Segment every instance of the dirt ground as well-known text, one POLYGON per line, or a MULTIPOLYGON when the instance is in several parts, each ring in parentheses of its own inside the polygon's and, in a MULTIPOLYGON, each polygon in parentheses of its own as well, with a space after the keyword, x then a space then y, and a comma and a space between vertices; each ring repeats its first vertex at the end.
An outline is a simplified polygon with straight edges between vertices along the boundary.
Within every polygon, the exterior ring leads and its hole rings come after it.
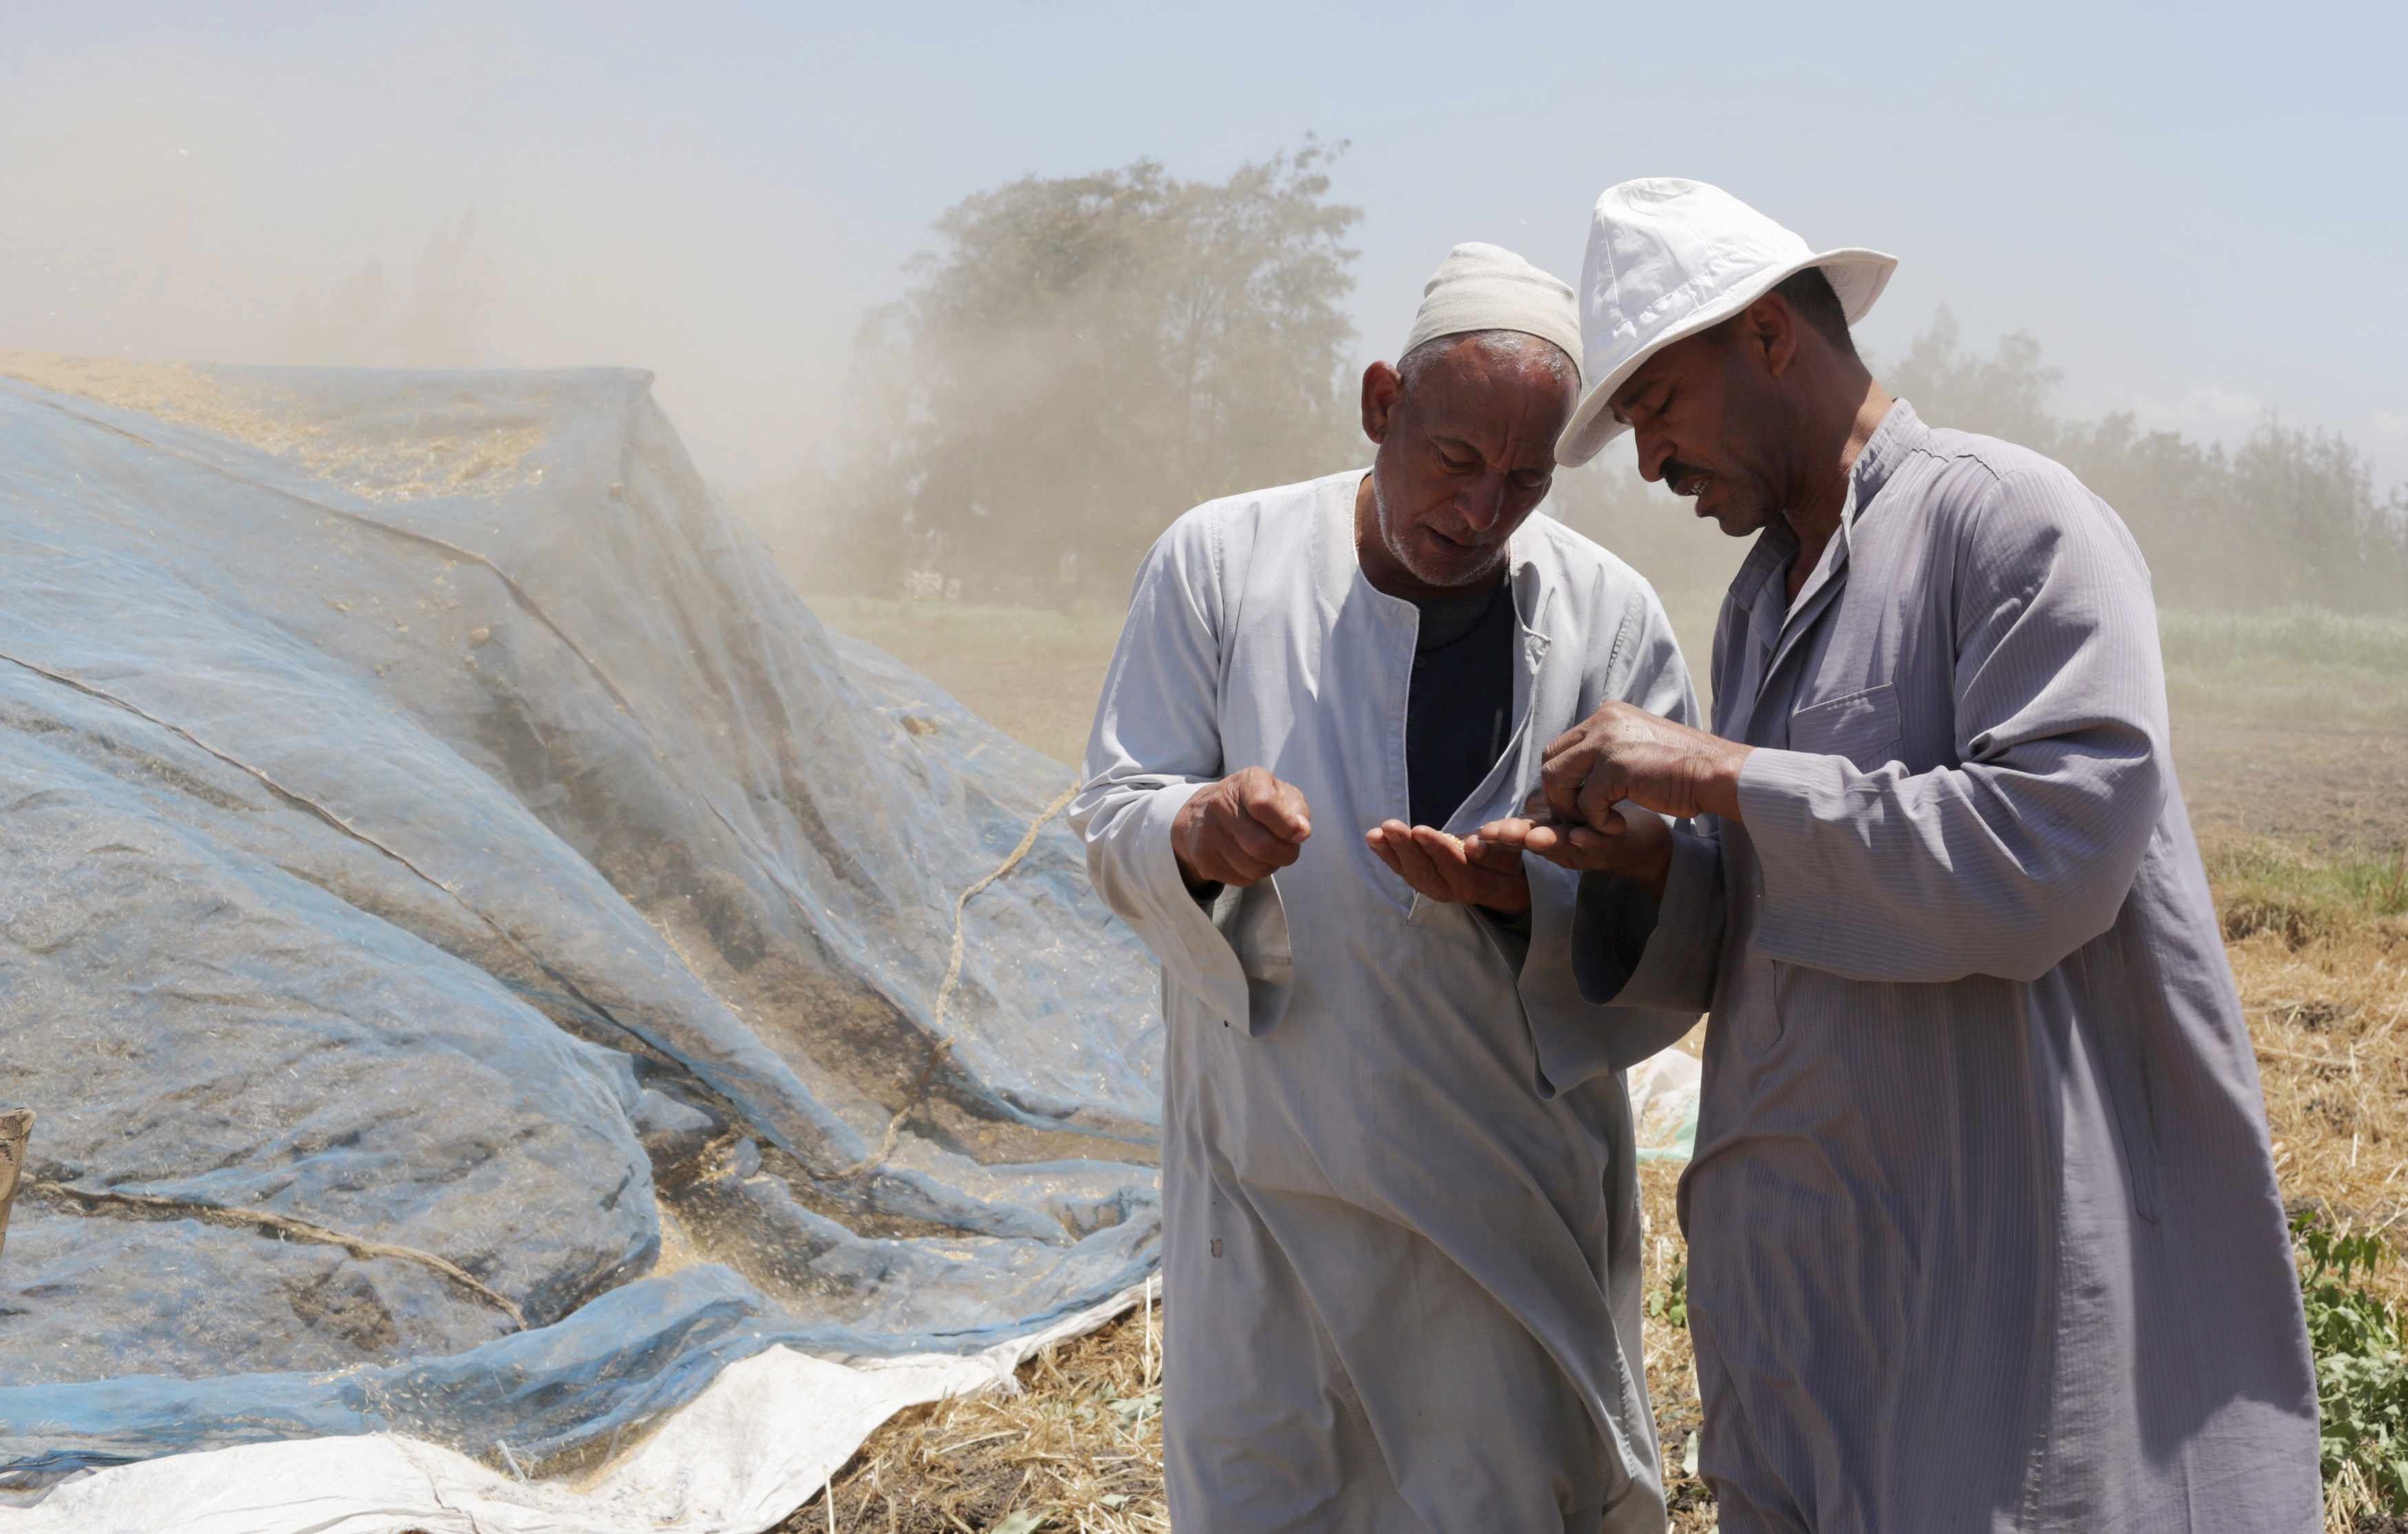
MULTIPOLYGON (((1028 1366, 1021 1396, 918 1408, 882 1429, 834 1484, 835 1518, 820 1498, 780 1527, 788 1534, 815 1530, 1110 1531, 1168 1529, 1159 1479, 1157 1317, 1134 1316, 1028 1366)), ((2287 1199, 2321 1206, 2347 1226, 2408 1237, 2408 914, 2344 914, 2324 922, 2243 919, 2237 888, 2217 891, 2227 909, 2228 947, 2258 1048, 2280 1179, 2287 1199)), ((2213 868, 2234 867, 2234 848, 2314 868, 2331 859, 2390 860, 2394 886, 2408 840, 2408 730, 2315 720, 2230 718, 2209 709, 2175 720, 2176 758, 2191 815, 2213 868)), ((896 602, 814 603, 832 624, 892 650, 1011 733, 1066 761, 1077 758, 1119 614, 1039 614, 969 608, 918 615, 896 602)), ((1651 1165, 1641 1170, 1651 1311, 1644 1340, 1675 1531, 1695 1534, 1714 1527, 1711 1496, 1685 1468, 1700 1416, 1685 1332, 1671 1303, 1684 1254, 1672 1209, 1677 1168, 1651 1165)), ((2329 1525, 2337 1534, 2371 1527, 2337 1507, 2329 1525)), ((2378 1280, 2403 1299, 2408 1288, 2397 1261, 2378 1280)))
POLYGON ((2408 731, 2210 717, 2176 720, 2175 758, 2196 832, 2203 845, 2243 836, 2265 838, 2320 853, 2384 853, 2408 845, 2408 731))

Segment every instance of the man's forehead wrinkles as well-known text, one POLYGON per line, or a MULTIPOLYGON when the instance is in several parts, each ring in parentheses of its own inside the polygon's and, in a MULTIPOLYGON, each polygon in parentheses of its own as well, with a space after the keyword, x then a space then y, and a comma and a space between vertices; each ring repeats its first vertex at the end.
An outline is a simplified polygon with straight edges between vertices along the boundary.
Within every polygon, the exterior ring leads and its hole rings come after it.
POLYGON ((1438 441, 1457 443, 1464 447, 1487 453, 1509 435, 1509 428, 1498 419, 1502 411, 1477 411, 1451 415, 1428 423, 1426 435, 1438 441))
POLYGON ((1498 434, 1529 418, 1558 407, 1561 395, 1546 396, 1535 391, 1499 390, 1479 392, 1443 401, 1426 415, 1434 431, 1452 431, 1458 435, 1498 434))
POLYGON ((1502 424, 1494 440, 1475 440, 1443 428, 1432 428, 1426 435, 1440 445, 1454 445, 1477 456, 1484 466, 1507 474, 1531 470, 1552 474, 1555 468, 1554 443, 1558 433, 1543 423, 1533 429, 1521 421, 1502 424))
POLYGON ((1500 421, 1489 423, 1493 429, 1478 436, 1438 428, 1429 435, 1440 444, 1453 444, 1478 456, 1484 463, 1510 473, 1521 467, 1553 462, 1553 434, 1541 430, 1528 429, 1526 423, 1500 421))

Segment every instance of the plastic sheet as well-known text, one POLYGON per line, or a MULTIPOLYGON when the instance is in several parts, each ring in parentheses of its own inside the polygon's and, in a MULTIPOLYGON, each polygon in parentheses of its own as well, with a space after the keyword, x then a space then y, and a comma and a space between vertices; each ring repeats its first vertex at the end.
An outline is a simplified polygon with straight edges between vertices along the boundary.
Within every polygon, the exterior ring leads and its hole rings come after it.
POLYGON ((435 1445, 391 1434, 296 1440, 166 1457, 76 1476, 29 1510, 0 1509, 5 1534, 760 1534, 822 1491, 871 1431, 904 1406, 1008 1386, 1017 1363, 1052 1340, 1084 1331, 1150 1297, 1133 1293, 1026 1337, 964 1356, 919 1355, 867 1368, 844 1367, 781 1347, 753 1355, 720 1371, 701 1396, 598 1469, 575 1476, 530 1480, 507 1461, 498 1469, 435 1445))
POLYGON ((1086 1310, 1144 1280, 1158 1242, 1155 977, 1142 949, 1087 890, 1076 841, 1054 816, 1070 770, 1011 744, 883 655, 832 641, 752 540, 710 497, 638 373, 452 374, 164 369, 0 384, 0 991, 11 1013, 5 1097, 40 1114, 0 1270, 0 1486, 184 1451, 324 1435, 403 1433, 496 1468, 592 1453, 696 1396, 730 1364, 781 1344, 823 1360, 974 1354, 1086 1310))
POLYGON ((1701 1066, 1698 1057, 1677 1049, 1666 1049, 1629 1069, 1626 1082, 1630 1096, 1638 1156, 1642 1161, 1685 1162, 1692 1158, 1701 1088, 1701 1066))

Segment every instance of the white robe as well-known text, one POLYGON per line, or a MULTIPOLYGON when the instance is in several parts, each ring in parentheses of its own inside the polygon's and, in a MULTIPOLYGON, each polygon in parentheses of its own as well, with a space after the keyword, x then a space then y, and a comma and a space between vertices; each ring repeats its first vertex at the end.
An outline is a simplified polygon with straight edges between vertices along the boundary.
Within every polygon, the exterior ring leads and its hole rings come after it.
MULTIPOLYGON (((1362 577, 1353 539, 1359 470, 1209 504, 1182 517, 1148 555, 1106 685, 1072 818, 1086 839, 1094 884, 1165 965, 1166 1462, 1171 1515, 1182 1534, 1295 1530, 1659 1530, 1665 1525, 1657 1453, 1640 1355, 1640 1234, 1625 1068, 1684 1032, 1689 1019, 1591 1005, 1579 998, 1569 947, 1578 880, 1533 858, 1529 949, 1482 912, 1415 896, 1364 844, 1366 828, 1407 814, 1406 714, 1419 611, 1362 577), (1265 767, 1306 795, 1314 831, 1295 866, 1207 910, 1184 887, 1170 846, 1172 817, 1197 788, 1251 765, 1265 767)), ((1552 738, 1610 698, 1687 720, 1696 709, 1670 628, 1651 588, 1622 563, 1541 513, 1511 540, 1511 582, 1518 617, 1511 737, 1499 763, 1446 826, 1460 835, 1519 806, 1552 738)))

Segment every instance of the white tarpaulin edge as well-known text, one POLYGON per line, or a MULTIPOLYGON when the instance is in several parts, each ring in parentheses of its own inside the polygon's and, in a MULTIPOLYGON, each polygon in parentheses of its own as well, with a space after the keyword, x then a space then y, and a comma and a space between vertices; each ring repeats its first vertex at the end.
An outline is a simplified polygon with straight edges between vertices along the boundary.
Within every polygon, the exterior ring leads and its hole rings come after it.
POLYGON ((98 1471, 61 1484, 33 1508, 0 1509, 0 1534, 762 1534, 818 1494, 876 1428, 906 1407, 1010 1385, 1019 1364, 1052 1343, 1091 1331, 1158 1295, 1159 1277, 1039 1332, 966 1356, 925 1355, 853 1368, 776 1347, 728 1367, 698 1398, 669 1416, 650 1437, 574 1484, 514 1479, 452 1450, 392 1434, 300 1440, 169 1456, 98 1471))

